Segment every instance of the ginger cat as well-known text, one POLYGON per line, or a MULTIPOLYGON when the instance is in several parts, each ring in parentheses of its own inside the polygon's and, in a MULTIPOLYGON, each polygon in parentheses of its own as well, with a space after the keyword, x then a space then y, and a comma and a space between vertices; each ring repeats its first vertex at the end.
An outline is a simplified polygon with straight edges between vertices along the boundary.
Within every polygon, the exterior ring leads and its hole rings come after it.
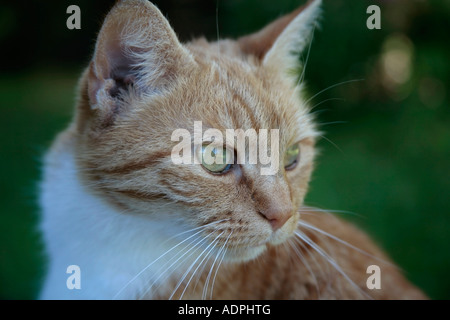
MULTIPOLYGON (((181 45, 166 19, 154 5, 144 0, 119 1, 107 16, 99 33, 93 58, 79 81, 79 94, 74 121, 58 137, 46 156, 41 190, 42 226, 49 257, 48 273, 41 295, 45 299, 406 299, 426 298, 422 292, 409 283, 400 272, 363 232, 328 213, 302 205, 313 168, 317 130, 302 96, 303 83, 298 81, 299 53, 307 47, 320 9, 320 1, 314 1, 275 21, 258 32, 238 39, 209 43, 203 38, 181 45), (201 121, 203 130, 214 128, 224 133, 228 129, 278 129, 278 148, 271 147, 270 153, 278 152, 277 173, 261 175, 262 163, 209 163, 175 164, 171 158, 178 140, 171 138, 175 130, 184 129, 192 133, 195 121, 201 121), (66 269, 71 265, 79 266, 81 288, 68 290, 66 269), (371 265, 379 265, 381 289, 369 289, 367 269, 371 265)), ((225 145, 222 153, 212 153, 226 158, 236 152, 225 145)), ((203 160, 204 147, 193 150, 203 160)))

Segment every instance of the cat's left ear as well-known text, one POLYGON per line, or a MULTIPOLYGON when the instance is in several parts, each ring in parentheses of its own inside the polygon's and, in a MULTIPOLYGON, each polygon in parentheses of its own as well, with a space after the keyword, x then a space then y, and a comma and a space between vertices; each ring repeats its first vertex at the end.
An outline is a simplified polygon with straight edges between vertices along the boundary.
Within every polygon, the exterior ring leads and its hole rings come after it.
POLYGON ((299 54, 309 45, 313 31, 316 26, 320 12, 321 0, 313 0, 291 13, 281 17, 270 24, 258 32, 241 38, 238 41, 242 51, 247 54, 253 55, 260 59, 263 65, 276 71, 280 70, 285 72, 297 68, 299 63, 299 54))
POLYGON ((167 88, 182 71, 193 62, 189 52, 179 42, 175 33, 165 18, 157 8, 147 0, 125 0, 117 2, 106 17, 98 36, 95 51, 89 68, 88 87, 88 94, 91 105, 98 109, 116 109, 115 101, 118 96, 132 86, 136 92, 143 92, 148 93, 157 92, 167 88))

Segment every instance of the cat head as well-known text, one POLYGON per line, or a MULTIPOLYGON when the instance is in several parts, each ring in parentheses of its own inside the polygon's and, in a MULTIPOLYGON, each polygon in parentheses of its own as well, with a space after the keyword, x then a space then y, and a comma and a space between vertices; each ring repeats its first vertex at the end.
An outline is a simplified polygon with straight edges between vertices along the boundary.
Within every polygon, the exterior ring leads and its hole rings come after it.
MULTIPOLYGON (((207 243, 213 243, 219 248, 227 248, 226 260, 244 260, 254 258, 268 246, 281 243, 289 237, 297 227, 299 213, 308 185, 313 165, 315 139, 318 134, 301 94, 299 53, 308 48, 321 1, 314 1, 275 21, 260 31, 235 40, 222 40, 210 43, 202 38, 182 45, 168 22, 155 6, 145 0, 119 1, 107 16, 99 33, 93 57, 80 82, 80 95, 75 123, 77 134, 77 153, 81 179, 87 187, 123 215, 138 215, 165 225, 173 225, 173 230, 200 230, 207 243), (236 150, 227 142, 222 150, 205 148, 206 141, 203 133, 209 129, 214 129, 225 137, 227 129, 254 130, 258 139, 264 130, 276 130, 278 136, 266 134, 266 153, 279 156, 271 158, 278 169, 271 174, 260 174, 267 163, 248 163, 248 156, 241 157, 244 163, 206 164, 202 156, 214 150, 216 156, 234 157, 236 150), (187 134, 183 139, 192 139, 192 162, 179 164, 173 162, 173 152, 182 137, 173 138, 178 129, 187 134)), ((169 237, 172 232, 169 227, 166 231, 169 237)), ((244 145, 251 145, 248 138, 244 145)))

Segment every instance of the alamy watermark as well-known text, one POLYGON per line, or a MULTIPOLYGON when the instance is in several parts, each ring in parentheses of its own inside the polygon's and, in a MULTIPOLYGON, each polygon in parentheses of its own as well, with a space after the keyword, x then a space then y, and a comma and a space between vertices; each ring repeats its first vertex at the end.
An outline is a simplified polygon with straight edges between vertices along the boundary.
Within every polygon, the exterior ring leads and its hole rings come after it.
POLYGON ((371 265, 367 267, 366 274, 370 274, 371 275, 367 278, 366 285, 369 290, 377 289, 381 289, 381 270, 379 266, 377 265, 371 265))
POLYGON ((371 5, 367 7, 366 13, 370 15, 366 21, 366 25, 369 30, 377 29, 381 29, 381 11, 379 6, 375 5, 371 5))
MULTIPOLYGON (((69 265, 66 270, 66 273, 71 275, 66 279, 66 287, 70 290, 75 290, 73 289, 81 290, 81 268, 77 265, 69 265)), ((366 274, 370 274, 366 281, 366 287, 370 290, 378 289, 379 291, 381 288, 381 268, 377 265, 369 265, 366 270, 366 274)))
POLYGON ((75 5, 71 5, 67 7, 66 12, 66 13, 71 15, 66 19, 66 25, 69 30, 77 29, 81 29, 81 11, 79 6, 75 5))
MULTIPOLYGON (((66 19, 66 27, 70 30, 81 29, 81 10, 79 6, 75 5, 71 5, 66 8, 66 13, 71 15, 66 19)), ((370 15, 366 21, 366 27, 371 30, 376 29, 381 29, 381 11, 379 6, 375 5, 371 5, 366 8, 366 13, 370 15)))
POLYGON ((208 164, 223 164, 224 159, 222 156, 224 148, 231 150, 233 156, 236 149, 236 159, 232 156, 225 159, 226 164, 259 164, 263 165, 260 170, 261 175, 275 175, 279 169, 279 129, 259 129, 258 132, 254 129, 225 129, 225 140, 221 130, 213 128, 208 128, 203 132, 201 121, 194 121, 193 137, 188 129, 178 129, 174 130, 171 136, 171 140, 180 142, 172 149, 171 156, 173 164, 200 164, 204 162, 208 164), (203 147, 207 148, 205 152, 198 157, 198 150, 203 147), (215 152, 211 152, 214 148, 215 152))
POLYGON ((77 289, 77 290, 81 289, 81 270, 79 266, 77 265, 69 265, 66 270, 66 273, 71 275, 67 278, 66 283, 66 287, 70 290, 77 289))

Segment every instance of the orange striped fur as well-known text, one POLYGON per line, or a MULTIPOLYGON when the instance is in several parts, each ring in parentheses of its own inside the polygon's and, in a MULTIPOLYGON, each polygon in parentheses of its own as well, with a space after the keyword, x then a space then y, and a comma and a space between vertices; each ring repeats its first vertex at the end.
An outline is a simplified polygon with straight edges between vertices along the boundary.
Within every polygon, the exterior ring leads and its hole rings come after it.
MULTIPOLYGON (((191 249, 196 253, 154 289, 149 278, 138 278, 126 284, 132 277, 132 271, 108 297, 165 299, 172 298, 199 299, 203 298, 230 299, 397 299, 424 298, 423 294, 406 280, 364 233, 340 219, 319 210, 302 207, 314 164, 316 127, 302 96, 303 83, 298 83, 298 75, 292 76, 292 69, 301 70, 298 56, 291 51, 302 51, 309 44, 312 28, 319 10, 320 1, 312 1, 294 13, 281 18, 258 33, 235 40, 224 39, 211 44, 202 38, 185 44, 179 43, 174 32, 157 8, 145 0, 119 1, 108 15, 99 34, 93 59, 81 78, 76 116, 68 129, 59 136, 48 156, 49 174, 58 166, 60 154, 66 154, 75 161, 80 186, 114 212, 103 228, 111 227, 115 216, 122 215, 156 224, 164 221, 176 230, 183 225, 184 239, 200 230, 196 242, 186 242, 185 252, 191 249), (260 165, 243 164, 225 174, 215 175, 208 172, 200 164, 174 165, 171 160, 171 150, 178 143, 170 140, 174 129, 183 128, 192 131, 194 121, 202 121, 203 129, 280 129, 281 168, 275 176, 263 176, 259 174, 260 165), (293 143, 300 143, 300 157, 294 170, 284 170, 282 156, 293 143), (370 290, 366 287, 368 265, 378 264, 382 271, 382 289, 370 290), (121 290, 139 280, 141 289, 123 296, 121 290), (286 220, 275 230, 271 226, 271 220, 281 219, 282 214, 286 220), (306 227, 301 223, 312 225, 323 232, 306 227), (299 232, 312 242, 300 239, 299 232)), ((116 226, 110 237, 112 247, 103 249, 120 254, 120 250, 134 251, 138 243, 120 239, 122 233, 135 237, 127 224, 116 226), (113 247, 128 242, 127 249, 113 247)), ((73 234, 87 252, 96 249, 97 243, 82 244, 83 238, 73 234)), ((178 233, 169 229, 165 231, 168 243, 177 244, 170 236, 178 233)), ((161 243, 148 243, 148 253, 161 243)), ((112 263, 102 268, 114 268, 112 263)), ((91 229, 89 225, 80 228, 91 229)))

